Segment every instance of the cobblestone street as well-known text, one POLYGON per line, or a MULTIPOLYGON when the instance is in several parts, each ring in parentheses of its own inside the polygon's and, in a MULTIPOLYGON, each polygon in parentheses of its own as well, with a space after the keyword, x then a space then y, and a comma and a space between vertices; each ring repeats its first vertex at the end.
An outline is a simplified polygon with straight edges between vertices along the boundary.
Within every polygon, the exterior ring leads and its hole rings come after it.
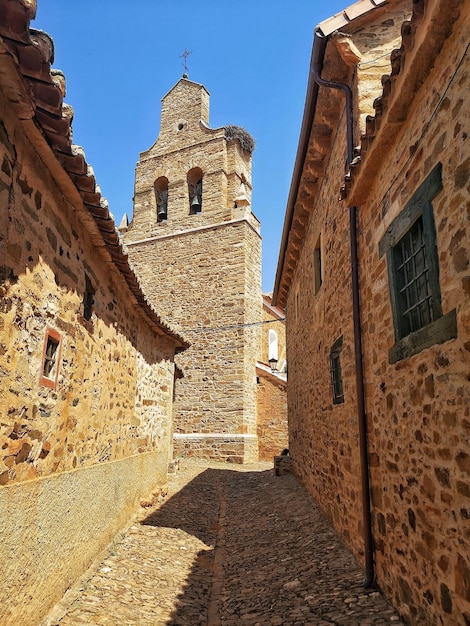
POLYGON ((184 462, 170 482, 168 496, 158 506, 142 509, 138 517, 110 550, 109 555, 91 569, 42 624, 66 626, 87 625, 137 626, 186 625, 234 626, 238 624, 272 626, 281 625, 300 626, 404 624, 377 591, 362 589, 363 573, 292 474, 276 477, 270 463, 242 466, 184 462))

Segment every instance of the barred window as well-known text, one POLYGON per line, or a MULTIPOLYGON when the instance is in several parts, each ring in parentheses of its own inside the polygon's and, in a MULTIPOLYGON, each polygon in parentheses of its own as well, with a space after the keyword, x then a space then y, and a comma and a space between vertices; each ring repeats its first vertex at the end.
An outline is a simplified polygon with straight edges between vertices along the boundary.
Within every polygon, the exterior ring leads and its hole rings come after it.
POLYGON ((393 363, 411 356, 437 343, 442 343, 457 336, 456 314, 455 309, 444 315, 442 310, 439 277, 439 263, 432 200, 442 189, 442 165, 438 164, 415 192, 400 214, 393 220, 379 244, 379 256, 386 254, 395 337, 395 344, 389 351, 389 362, 393 363))
POLYGON ((434 256, 430 248, 432 241, 425 241, 422 215, 393 249, 393 262, 396 275, 396 282, 398 335, 403 337, 422 328, 432 322, 439 313, 439 305, 436 301, 439 297, 439 292, 433 295, 430 280, 430 265, 434 260, 434 256))
POLYGON ((340 356, 343 344, 343 335, 338 339, 337 339, 331 348, 330 353, 330 369, 333 403, 338 404, 344 403, 344 398, 341 363, 340 356))

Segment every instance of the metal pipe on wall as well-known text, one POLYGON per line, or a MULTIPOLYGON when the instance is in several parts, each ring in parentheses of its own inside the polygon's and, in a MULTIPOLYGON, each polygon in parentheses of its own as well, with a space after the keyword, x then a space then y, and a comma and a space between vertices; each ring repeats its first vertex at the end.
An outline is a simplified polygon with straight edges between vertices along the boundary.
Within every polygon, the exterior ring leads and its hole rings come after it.
MULTIPOLYGON (((357 405, 359 438, 363 524, 365 560, 365 578, 362 585, 366 588, 374 583, 374 557, 371 510, 367 431, 367 419, 365 409, 365 400, 364 377, 362 353, 362 338, 360 314, 359 276, 357 226, 357 207, 350 207, 351 283, 352 287, 355 364, 357 405)), ((347 166, 348 171, 353 158, 354 144, 354 125, 353 101, 351 88, 347 84, 323 79, 321 75, 328 37, 324 36, 316 29, 312 56, 311 69, 314 80, 320 86, 342 90, 345 95, 346 122, 347 166)))

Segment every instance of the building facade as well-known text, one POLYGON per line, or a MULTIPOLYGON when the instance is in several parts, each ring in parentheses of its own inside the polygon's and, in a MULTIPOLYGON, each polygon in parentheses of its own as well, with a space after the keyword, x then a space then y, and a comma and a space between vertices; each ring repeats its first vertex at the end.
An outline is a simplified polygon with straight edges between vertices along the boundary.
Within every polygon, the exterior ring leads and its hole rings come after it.
POLYGON ((0 563, 0 624, 35 625, 62 596, 135 513, 140 497, 147 497, 165 486, 171 450, 174 354, 189 344, 166 325, 147 302, 123 253, 111 214, 80 148, 70 144, 72 109, 64 103, 65 77, 53 69, 53 42, 46 33, 30 29, 35 3, 12 0, 0 0, 0 414, 0 563))
POLYGON ((287 410, 287 369, 285 335, 285 316, 282 310, 272 305, 271 294, 263 294, 263 314, 261 334, 261 353, 258 359, 256 368, 257 378, 257 425, 259 456, 259 460, 272 461, 274 456, 279 455, 288 445, 287 410))
POLYGON ((175 393, 174 456, 194 456, 238 462, 258 460, 256 362, 261 339, 259 322, 262 318, 260 224, 251 210, 251 161, 254 142, 250 135, 240 127, 229 126, 216 129, 209 128, 209 94, 203 85, 190 81, 186 75, 162 99, 161 122, 158 139, 149 150, 141 154, 136 170, 133 220, 122 225, 121 230, 129 257, 145 291, 171 325, 185 333, 192 345, 177 361, 183 375, 177 380, 175 393))
POLYGON ((366 569, 366 584, 375 580, 410 624, 470 624, 469 467, 468 417, 470 409, 469 359, 469 208, 468 3, 462 1, 368 2, 362 0, 317 27, 312 56, 312 70, 297 157, 286 216, 273 301, 287 310, 287 325, 289 445, 297 473, 366 569))

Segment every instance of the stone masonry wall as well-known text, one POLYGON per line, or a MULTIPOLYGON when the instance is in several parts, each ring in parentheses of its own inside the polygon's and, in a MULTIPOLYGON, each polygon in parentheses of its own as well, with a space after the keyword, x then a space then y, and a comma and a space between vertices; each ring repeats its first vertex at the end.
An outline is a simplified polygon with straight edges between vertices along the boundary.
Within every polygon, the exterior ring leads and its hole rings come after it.
MULTIPOLYGON (((282 450, 288 447, 287 402, 287 381, 280 378, 277 373, 271 373, 269 367, 269 331, 272 330, 276 332, 278 339, 278 370, 282 371, 286 361, 286 347, 285 322, 278 321, 282 311, 277 309, 275 314, 266 304, 264 295, 263 300, 263 314, 262 318, 264 323, 261 328, 261 350, 259 361, 266 367, 267 371, 261 366, 257 368, 258 381, 257 390, 257 429, 259 445, 259 456, 260 460, 272 461, 274 456, 279 455, 282 450)), ((266 302, 270 303, 269 295, 266 302)))
MULTIPOLYGON (((361 496, 354 363, 350 277, 348 271, 350 255, 348 211, 339 209, 337 196, 331 190, 336 188, 341 169, 328 170, 311 215, 309 227, 287 303, 287 357, 289 372, 288 397, 289 432, 289 448, 294 460, 295 471, 309 492, 313 495, 335 527, 360 558, 363 553, 361 496), (344 404, 333 404, 330 370, 330 351, 333 345, 342 336, 343 344, 340 356, 344 391, 344 404), (322 267, 322 285, 314 294, 314 249, 320 240, 322 267)), ((344 135, 339 133, 330 158, 331 163, 344 164, 345 154, 344 135)), ((342 118, 338 127, 344 128, 342 118)))
POLYGON ((261 319, 261 243, 259 225, 248 204, 251 193, 251 152, 243 148, 239 139, 227 138, 225 129, 209 129, 208 124, 208 94, 203 86, 183 78, 163 99, 160 134, 157 142, 146 152, 142 153, 136 171, 134 217, 124 238, 132 263, 147 295, 168 323, 181 330, 191 343, 190 349, 176 359, 184 375, 176 384, 174 453, 212 458, 223 458, 239 462, 257 458, 256 417, 256 359, 259 352, 259 327, 249 325, 261 319), (202 176, 202 210, 199 214, 190 215, 187 176, 196 167, 202 176), (162 176, 168 180, 168 212, 166 221, 158 222, 154 184, 162 176), (236 203, 242 183, 245 187, 247 202, 236 203), (224 443, 224 435, 231 440, 224 443))
MULTIPOLYGON (((184 374, 184 378, 176 382, 175 405, 175 433, 208 433, 256 434, 255 381, 256 356, 259 332, 256 327, 248 329, 243 328, 244 322, 257 320, 253 294, 245 294, 247 267, 256 266, 250 259, 259 255, 259 237, 245 221, 162 239, 157 244, 150 242, 129 247, 131 257, 144 289, 149 298, 160 303, 159 310, 168 322, 183 329, 191 344, 189 349, 176 359, 184 374), (165 271, 156 277, 154 268, 165 267, 165 271), (245 380, 252 390, 243 388, 245 380), (215 268, 214 259, 220 259, 215 268)), ((175 439, 175 455, 182 454, 193 446, 186 442, 182 450, 175 439)), ((227 454, 237 460, 243 456, 243 440, 234 454, 227 454)), ((258 310, 262 306, 258 299, 258 310)), ((209 449, 203 455, 211 454, 209 449)))
POLYGON ((469 191, 470 164, 468 142, 470 111, 468 101, 468 20, 462 3, 460 21, 440 51, 434 68, 417 94, 402 131, 383 158, 379 172, 371 182, 368 197, 359 213, 362 308, 365 368, 367 373, 367 411, 369 420, 374 532, 378 582, 411 623, 458 625, 470 622, 470 549, 468 531, 470 512, 470 473, 469 438, 470 434, 469 337, 470 330, 469 191), (458 335, 456 339, 437 344, 395 364, 389 364, 388 351, 394 340, 385 256, 379 257, 378 243, 390 224, 437 163, 442 163, 443 189, 433 201, 439 263, 439 277, 443 314, 456 309, 458 335))
POLYGON ((141 498, 166 482, 174 365, 174 343, 156 336, 135 303, 122 277, 99 246, 99 232, 89 235, 94 225, 85 214, 82 201, 36 128, 27 135, 0 91, 0 516, 3 521, 0 530, 0 622, 5 626, 21 623, 26 626, 36 624, 129 519, 141 498), (44 346, 48 328, 57 333, 61 343, 57 384, 42 384, 44 346), (88 289, 94 290, 91 319, 84 319, 84 297, 88 289), (34 134, 34 147, 28 138, 34 134))
MULTIPOLYGON (((346 119, 341 115, 335 125, 338 129, 329 153, 322 156, 321 136, 312 135, 307 157, 315 162, 322 159, 328 164, 313 202, 309 185, 313 188, 317 181, 309 181, 308 162, 303 175, 305 187, 299 190, 297 204, 309 217, 307 232, 299 252, 298 263, 287 300, 287 353, 289 368, 288 404, 289 426, 289 448, 294 460, 296 472, 359 560, 363 560, 364 548, 360 471, 350 263, 349 210, 339 199, 339 190, 344 181, 346 156, 346 119), (340 345, 339 355, 344 396, 344 402, 334 404, 330 368, 330 353, 335 344, 340 345), (318 262, 315 249, 320 249, 322 282, 319 287, 315 268, 318 262)), ((385 67, 390 68, 389 54, 397 44, 403 20, 411 14, 409 4, 403 1, 389 5, 359 19, 348 28, 354 43, 364 56, 353 79, 355 115, 358 120, 369 111, 375 97, 380 93, 381 79, 385 67)), ((317 124, 321 131, 321 122, 328 119, 334 98, 340 98, 331 90, 320 88, 316 108, 317 124)), ((323 72, 334 81, 335 75, 327 54, 323 72)), ((297 243, 293 238, 291 246, 296 249, 297 243)), ((358 121, 356 133, 361 129, 358 121)))
POLYGON ((166 448, 168 436, 168 415, 172 386, 172 346, 156 339, 125 294, 123 287, 96 255, 86 232, 74 216, 72 206, 62 199, 55 183, 30 156, 28 145, 11 144, 12 136, 2 123, 0 190, 2 197, 1 230, 2 234, 0 324, 1 337, 0 374, 4 381, 0 400, 4 416, 1 436, 0 481, 4 484, 119 458, 140 452, 166 448), (56 330, 62 338, 62 353, 57 390, 39 384, 46 327, 56 330), (94 313, 90 321, 83 320, 83 302, 86 274, 94 287, 94 313))
POLYGON ((273 457, 280 454, 283 449, 288 447, 287 416, 287 404, 286 383, 272 380, 272 376, 259 371, 257 391, 258 393, 258 422, 257 429, 259 452, 259 460, 268 461, 273 461, 273 457))

